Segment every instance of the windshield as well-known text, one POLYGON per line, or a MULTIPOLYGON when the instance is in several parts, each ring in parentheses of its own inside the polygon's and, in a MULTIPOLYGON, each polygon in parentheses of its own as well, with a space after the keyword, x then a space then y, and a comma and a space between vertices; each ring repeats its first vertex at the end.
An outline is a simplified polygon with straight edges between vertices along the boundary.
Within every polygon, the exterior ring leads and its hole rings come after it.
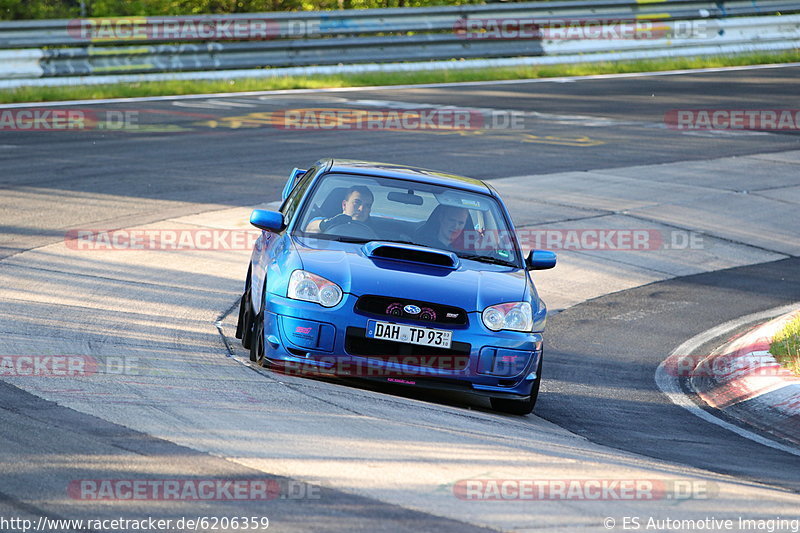
POLYGON ((405 180, 340 174, 329 174, 321 177, 313 189, 294 228, 294 234, 325 239, 351 242, 386 241, 418 245, 451 251, 462 257, 483 262, 519 267, 520 262, 516 242, 497 201, 492 196, 434 185, 422 184, 405 180))

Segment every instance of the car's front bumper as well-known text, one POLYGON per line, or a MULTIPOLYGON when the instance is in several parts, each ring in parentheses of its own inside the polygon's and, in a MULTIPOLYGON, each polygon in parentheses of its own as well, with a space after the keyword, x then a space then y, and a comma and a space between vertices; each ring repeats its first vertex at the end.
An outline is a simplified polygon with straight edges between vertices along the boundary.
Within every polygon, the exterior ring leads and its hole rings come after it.
POLYGON ((542 353, 542 334, 507 331, 493 332, 484 327, 478 312, 468 313, 467 325, 445 326, 386 316, 376 316, 354 310, 357 297, 346 293, 342 302, 334 308, 326 309, 314 303, 294 300, 268 293, 264 317, 265 357, 269 363, 291 373, 363 378, 401 385, 468 392, 491 397, 520 398, 530 395, 542 353), (451 348, 446 350, 395 342, 370 340, 364 335, 370 319, 453 331, 451 348))

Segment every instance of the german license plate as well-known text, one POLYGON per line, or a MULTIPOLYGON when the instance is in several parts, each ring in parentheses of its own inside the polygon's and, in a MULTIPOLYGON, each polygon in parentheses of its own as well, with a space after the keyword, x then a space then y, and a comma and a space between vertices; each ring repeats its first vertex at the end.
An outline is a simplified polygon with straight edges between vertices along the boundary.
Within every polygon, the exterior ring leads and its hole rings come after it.
POLYGON ((370 338, 441 348, 450 348, 452 337, 452 331, 428 328, 370 320, 368 324, 366 336, 370 338))

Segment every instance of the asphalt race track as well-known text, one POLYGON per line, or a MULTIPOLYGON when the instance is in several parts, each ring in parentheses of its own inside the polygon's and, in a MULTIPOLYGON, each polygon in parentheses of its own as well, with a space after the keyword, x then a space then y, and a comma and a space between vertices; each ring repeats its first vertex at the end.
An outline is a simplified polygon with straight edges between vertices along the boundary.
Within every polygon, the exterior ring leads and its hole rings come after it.
MULTIPOLYGON (((0 382, 0 517, 63 518, 266 516, 277 531, 350 531, 607 530, 609 516, 621 530, 624 517, 800 519, 800 456, 764 446, 702 420, 670 402, 653 381, 657 366, 684 340, 738 317, 800 302, 800 133, 796 131, 677 131, 664 125, 664 116, 675 109, 798 109, 799 66, 647 76, 432 87, 295 92, 65 105, 91 116, 129 117, 125 127, 51 131, 0 131, 0 356, 74 354, 107 360, 134 360, 147 372, 131 375, 101 372, 93 379, 4 377, 0 382), (555 270, 535 275, 538 288, 554 314, 548 321, 543 388, 534 416, 516 417, 493 413, 481 401, 407 389, 280 376, 249 366, 232 332, 248 251, 83 253, 66 244, 65 235, 78 229, 244 227, 251 206, 277 201, 289 170, 329 156, 414 164, 491 180, 508 202, 518 228, 654 228, 668 236, 689 229, 704 239, 697 250, 665 249, 646 254, 564 251, 555 270), (707 484, 711 494, 670 501, 582 501, 474 502, 459 498, 454 486, 465 479, 654 479, 707 484), (274 118, 287 110, 372 110, 434 108, 509 111, 524 118, 520 128, 404 131, 285 129, 274 118), (79 480, 156 479, 270 480, 283 491, 278 499, 97 501, 75 493, 79 480)), ((698 348, 706 353, 725 342, 726 336, 698 348)))
POLYGON ((698 422, 687 418, 688 413, 666 400, 652 382, 655 369, 678 343, 674 340, 690 337, 734 318, 800 301, 800 262, 794 258, 777 262, 685 277, 614 294, 588 302, 560 314, 550 323, 549 384, 541 405, 537 407, 547 419, 588 438, 621 449, 780 486, 796 492, 800 489, 796 469, 773 469, 776 464, 797 464, 798 458, 757 444, 710 425, 701 434, 697 430, 698 422), (631 310, 656 309, 665 302, 680 302, 675 309, 681 317, 675 321, 663 312, 625 314, 631 310), (724 450, 725 461, 719 461, 718 450, 724 450), (600 404, 587 409, 587 402, 600 404))

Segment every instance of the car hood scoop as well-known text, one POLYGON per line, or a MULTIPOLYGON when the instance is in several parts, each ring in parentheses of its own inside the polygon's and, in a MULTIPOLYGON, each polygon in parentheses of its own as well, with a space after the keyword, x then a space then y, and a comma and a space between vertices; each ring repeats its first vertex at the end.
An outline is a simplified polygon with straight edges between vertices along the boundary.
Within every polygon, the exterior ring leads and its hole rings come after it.
POLYGON ((363 252, 367 257, 375 259, 385 259, 426 265, 451 269, 456 270, 459 266, 459 259, 454 253, 421 246, 390 242, 372 241, 363 245, 363 252))

